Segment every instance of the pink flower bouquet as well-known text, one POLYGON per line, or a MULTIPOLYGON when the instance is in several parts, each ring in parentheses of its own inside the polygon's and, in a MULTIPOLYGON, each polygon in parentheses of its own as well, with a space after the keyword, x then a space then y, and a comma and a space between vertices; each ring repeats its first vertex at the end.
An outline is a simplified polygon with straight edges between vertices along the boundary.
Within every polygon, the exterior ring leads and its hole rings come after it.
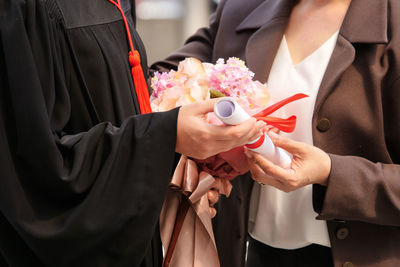
POLYGON ((215 65, 208 63, 203 63, 194 58, 187 58, 179 64, 177 72, 173 70, 167 73, 162 73, 156 72, 151 85, 153 92, 150 98, 151 104, 153 111, 166 111, 176 107, 195 102, 202 101, 212 98, 225 96, 234 97, 243 108, 251 114, 254 114, 261 110, 269 101, 269 96, 267 86, 257 81, 253 81, 254 73, 249 70, 245 65, 244 61, 237 58, 229 58, 225 64, 224 59, 219 59, 215 65))

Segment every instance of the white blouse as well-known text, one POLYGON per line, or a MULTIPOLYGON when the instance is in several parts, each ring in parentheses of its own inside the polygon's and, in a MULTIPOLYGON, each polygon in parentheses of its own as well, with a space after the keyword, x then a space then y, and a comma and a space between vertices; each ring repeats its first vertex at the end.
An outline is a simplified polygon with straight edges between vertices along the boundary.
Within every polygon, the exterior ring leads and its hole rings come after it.
MULTIPOLYGON (((314 212, 312 202, 312 184, 289 193, 285 193, 269 185, 261 186, 255 182, 251 198, 249 222, 249 234, 255 239, 270 246, 285 249, 295 249, 307 246, 313 243, 330 247, 330 242, 327 229, 326 221, 315 219, 318 214, 314 212)), ((267 84, 271 98, 271 104, 297 93, 306 93, 309 97, 291 103, 276 111, 272 116, 286 118, 292 115, 297 115, 297 124, 294 132, 281 134, 294 140, 313 144, 312 133, 312 121, 314 106, 320 85, 337 40, 338 32, 335 32, 325 43, 299 63, 294 66, 285 37, 283 37, 272 67, 267 84)))

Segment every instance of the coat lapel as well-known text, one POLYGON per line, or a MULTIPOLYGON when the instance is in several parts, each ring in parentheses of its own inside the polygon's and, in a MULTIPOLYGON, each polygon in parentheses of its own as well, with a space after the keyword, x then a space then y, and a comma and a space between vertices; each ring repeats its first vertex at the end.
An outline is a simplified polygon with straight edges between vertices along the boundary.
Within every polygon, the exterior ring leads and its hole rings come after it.
POLYGON ((274 59, 278 48, 284 33, 293 4, 293 0, 283 0, 279 1, 273 0, 266 0, 261 3, 253 12, 248 15, 236 29, 237 33, 250 30, 251 31, 255 31, 250 37, 246 46, 246 61, 247 65, 255 74, 255 79, 266 83, 274 59))
MULTIPOLYGON (((322 81, 315 105, 315 113, 319 110, 325 100, 333 89, 341 75, 353 62, 355 58, 355 49, 353 44, 358 43, 387 43, 387 20, 388 0, 352 0, 350 6, 340 30, 337 43, 322 81), (370 12, 374 10, 377 12, 370 12)), ((262 82, 266 82, 276 54, 283 36, 290 14, 292 8, 296 0, 265 0, 252 12, 242 21, 236 29, 238 33, 246 31, 254 31, 248 41, 246 48, 246 62, 250 70, 255 71, 255 79, 262 82)))
POLYGON ((334 49, 330 60, 324 75, 318 93, 314 110, 314 115, 318 112, 322 104, 333 89, 335 84, 338 80, 341 74, 351 65, 354 60, 355 54, 355 50, 352 44, 339 33, 337 43, 334 49))
POLYGON ((387 32, 387 20, 388 0, 352 0, 340 30, 336 46, 333 52, 329 63, 320 87, 315 106, 314 115, 318 112, 326 99, 334 89, 336 84, 345 70, 353 63, 356 53, 354 46, 355 43, 388 43, 387 32), (377 12, 370 12, 372 10, 377 12))

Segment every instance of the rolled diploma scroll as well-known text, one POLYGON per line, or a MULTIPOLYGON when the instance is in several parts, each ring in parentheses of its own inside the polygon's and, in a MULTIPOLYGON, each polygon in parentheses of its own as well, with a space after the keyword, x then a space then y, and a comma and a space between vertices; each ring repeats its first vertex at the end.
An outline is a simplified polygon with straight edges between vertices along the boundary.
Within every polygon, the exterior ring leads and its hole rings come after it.
MULTIPOLYGON (((290 155, 286 151, 281 148, 275 146, 272 141, 267 134, 263 134, 265 135, 257 139, 250 142, 247 146, 249 149, 258 153, 259 153, 272 162, 286 169, 290 168, 291 163, 291 159, 290 155)), ((228 125, 236 125, 241 123, 251 118, 251 116, 232 98, 223 98, 214 105, 214 112, 219 119, 223 122, 228 125)))

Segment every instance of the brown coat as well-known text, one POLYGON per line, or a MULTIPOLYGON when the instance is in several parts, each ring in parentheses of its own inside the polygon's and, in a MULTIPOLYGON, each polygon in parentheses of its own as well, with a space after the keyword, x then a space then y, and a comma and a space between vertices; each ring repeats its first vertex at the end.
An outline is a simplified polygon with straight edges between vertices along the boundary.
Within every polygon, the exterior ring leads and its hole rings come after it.
MULTIPOLYGON (((314 209, 319 213, 318 219, 327 220, 335 266, 393 266, 400 266, 400 165, 400 39, 400 0, 352 0, 339 34, 338 40, 320 88, 315 107, 313 121, 313 143, 328 153, 333 161, 328 187, 314 185, 313 196, 314 209)), ((164 61, 157 64, 158 68, 170 68, 185 57, 194 56, 203 61, 214 62, 219 58, 238 57, 244 59, 251 70, 255 72, 255 78, 265 83, 286 26, 293 3, 292 0, 227 0, 222 2, 212 18, 210 28, 200 30, 188 40, 187 44, 164 61)), ((248 204, 251 182, 246 176, 235 180, 235 187, 231 198, 220 200, 218 214, 215 220, 215 229, 222 266, 228 267, 243 266, 244 262, 248 204)))

